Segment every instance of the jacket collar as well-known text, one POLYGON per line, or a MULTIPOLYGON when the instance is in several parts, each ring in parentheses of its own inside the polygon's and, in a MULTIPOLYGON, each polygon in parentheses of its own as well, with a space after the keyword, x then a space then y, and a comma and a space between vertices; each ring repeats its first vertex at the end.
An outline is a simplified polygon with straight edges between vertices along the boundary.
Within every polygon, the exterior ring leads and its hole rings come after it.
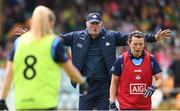
MULTIPOLYGON (((98 37, 98 38, 102 38, 101 37, 105 36, 106 30, 103 28, 102 28, 98 37)), ((87 34, 90 38, 91 37, 88 32, 88 31, 87 27, 85 31, 86 32, 86 36, 87 34)))

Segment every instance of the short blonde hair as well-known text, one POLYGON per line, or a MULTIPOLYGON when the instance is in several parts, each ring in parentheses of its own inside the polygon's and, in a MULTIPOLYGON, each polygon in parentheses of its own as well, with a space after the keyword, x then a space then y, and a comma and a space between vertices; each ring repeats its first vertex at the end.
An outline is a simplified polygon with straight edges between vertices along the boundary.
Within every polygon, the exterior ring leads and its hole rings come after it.
POLYGON ((46 35, 54 33, 53 32, 53 27, 51 26, 50 25, 51 22, 55 22, 55 16, 53 12, 48 8, 44 6, 37 6, 34 11, 32 17, 31 24, 31 28, 30 30, 35 37, 42 37, 46 35))

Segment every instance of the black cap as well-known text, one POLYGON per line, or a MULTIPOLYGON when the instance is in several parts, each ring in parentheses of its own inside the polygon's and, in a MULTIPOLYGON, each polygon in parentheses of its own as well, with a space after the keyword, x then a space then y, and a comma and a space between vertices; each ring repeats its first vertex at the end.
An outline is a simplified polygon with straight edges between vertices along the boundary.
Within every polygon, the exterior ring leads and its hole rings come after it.
POLYGON ((99 22, 97 23, 101 22, 101 15, 98 13, 90 13, 87 17, 87 21, 91 23, 94 22, 99 22))

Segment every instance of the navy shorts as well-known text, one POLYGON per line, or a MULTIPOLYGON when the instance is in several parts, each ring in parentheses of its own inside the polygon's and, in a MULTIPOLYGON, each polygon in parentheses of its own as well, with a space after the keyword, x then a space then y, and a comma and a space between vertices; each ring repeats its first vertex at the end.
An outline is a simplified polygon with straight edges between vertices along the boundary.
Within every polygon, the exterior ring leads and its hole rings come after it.
POLYGON ((110 82, 99 80, 92 80, 92 78, 89 82, 88 80, 89 84, 88 94, 84 96, 85 95, 82 95, 81 87, 80 90, 79 107, 79 110, 91 110, 95 109, 100 110, 109 110, 109 94, 110 82))

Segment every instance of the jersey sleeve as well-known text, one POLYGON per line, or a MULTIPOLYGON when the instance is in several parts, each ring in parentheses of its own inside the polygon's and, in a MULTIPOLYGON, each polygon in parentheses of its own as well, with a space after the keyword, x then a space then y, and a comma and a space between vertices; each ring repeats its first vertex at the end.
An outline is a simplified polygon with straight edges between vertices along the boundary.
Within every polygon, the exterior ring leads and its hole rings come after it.
POLYGON ((10 51, 10 52, 7 58, 9 61, 13 62, 15 52, 17 45, 19 41, 19 36, 14 42, 11 50, 10 51))
POLYGON ((13 62, 13 61, 15 50, 14 46, 13 46, 7 58, 9 61, 13 62))
POLYGON ((63 63, 67 61, 69 57, 68 58, 67 50, 65 48, 63 43, 60 39, 56 38, 55 39, 53 42, 53 45, 51 51, 54 61, 58 63, 63 63))
POLYGON ((115 62, 111 69, 111 73, 117 76, 120 76, 122 71, 123 65, 123 57, 124 56, 120 55, 115 62))
POLYGON ((157 74, 161 72, 162 72, 162 70, 160 66, 153 55, 150 55, 151 64, 152 64, 153 75, 157 74))

